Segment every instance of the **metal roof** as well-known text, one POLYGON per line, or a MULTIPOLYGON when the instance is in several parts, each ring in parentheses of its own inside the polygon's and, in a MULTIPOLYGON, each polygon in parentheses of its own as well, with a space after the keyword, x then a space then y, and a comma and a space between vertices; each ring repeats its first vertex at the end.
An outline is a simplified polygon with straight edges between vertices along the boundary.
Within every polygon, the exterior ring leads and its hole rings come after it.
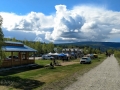
POLYGON ((23 43, 19 42, 7 41, 5 41, 5 43, 14 44, 22 44, 23 46, 23 43))
POLYGON ((31 48, 25 45, 23 46, 4 46, 1 48, 5 51, 17 51, 15 52, 19 51, 23 51, 36 52, 37 50, 31 48))
POLYGON ((12 46, 7 45, 2 47, 3 50, 6 51, 14 51, 16 52, 21 51, 25 51, 23 52, 27 51, 30 52, 34 52, 38 51, 25 45, 19 42, 14 42, 8 41, 6 42, 5 40, 5 43, 18 44, 22 44, 24 46, 14 46, 16 45, 12 46))

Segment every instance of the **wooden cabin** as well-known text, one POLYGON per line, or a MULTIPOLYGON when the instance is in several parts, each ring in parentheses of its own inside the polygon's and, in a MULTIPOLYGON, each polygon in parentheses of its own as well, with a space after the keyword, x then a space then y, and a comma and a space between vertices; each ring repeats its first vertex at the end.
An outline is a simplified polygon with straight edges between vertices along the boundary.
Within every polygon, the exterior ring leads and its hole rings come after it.
POLYGON ((35 62, 35 57, 34 57, 31 59, 29 59, 29 53, 31 53, 35 54, 36 50, 27 46, 20 42, 5 41, 5 45, 2 47, 3 51, 8 52, 12 53, 11 54, 11 55, 5 58, 4 57, 4 61, 3 59, 2 62, 0 66, 1 68, 6 67, 12 67, 17 66, 30 64, 34 64, 35 62))

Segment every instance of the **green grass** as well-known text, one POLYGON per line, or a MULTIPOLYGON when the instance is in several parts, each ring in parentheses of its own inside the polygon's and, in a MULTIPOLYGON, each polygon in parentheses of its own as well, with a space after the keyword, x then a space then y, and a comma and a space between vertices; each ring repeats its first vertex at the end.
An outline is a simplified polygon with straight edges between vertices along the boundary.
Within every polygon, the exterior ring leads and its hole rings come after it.
MULTIPOLYGON (((23 89, 33 90, 32 89, 38 90, 42 89, 43 90, 50 90, 48 89, 53 88, 53 90, 59 90, 63 88, 69 84, 75 81, 77 76, 80 75, 82 75, 89 70, 94 67, 101 63, 105 58, 105 55, 101 55, 103 54, 99 55, 99 58, 92 60, 92 63, 90 64, 76 64, 64 66, 58 66, 53 69, 47 68, 42 68, 31 70, 25 70, 23 73, 23 71, 16 73, 11 73, 5 76, 0 76, 1 79, 0 80, 6 80, 11 81, 15 83, 15 85, 9 85, 9 87, 11 90, 15 90, 12 88, 23 89), (21 83, 25 84, 22 86, 21 86, 22 84, 21 83), (24 86, 28 84, 29 84, 28 86, 24 86), (33 84, 33 88, 32 86, 33 84)), ((40 65, 45 65, 50 63, 52 61, 50 60, 36 60, 35 62, 40 65)), ((76 62, 80 60, 78 58, 77 60, 73 60, 73 62, 76 62)), ((6 84, 5 86, 7 86, 6 84)))
POLYGON ((120 57, 115 56, 115 57, 117 60, 120 66, 120 57))
POLYGON ((35 60, 36 65, 37 64, 42 65, 51 64, 49 63, 53 60, 35 60))
POLYGON ((116 51, 115 50, 114 55, 117 60, 120 66, 120 51, 116 51))

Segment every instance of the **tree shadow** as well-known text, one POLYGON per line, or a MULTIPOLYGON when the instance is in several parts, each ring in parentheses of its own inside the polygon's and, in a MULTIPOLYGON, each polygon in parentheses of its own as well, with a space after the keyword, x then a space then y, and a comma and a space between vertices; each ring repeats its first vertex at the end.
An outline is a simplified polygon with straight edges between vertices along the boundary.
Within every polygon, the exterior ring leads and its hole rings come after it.
POLYGON ((27 71, 32 70, 39 69, 45 67, 43 65, 39 65, 39 67, 28 67, 16 68, 8 70, 4 70, 0 72, 0 76, 6 76, 18 73, 27 71))
POLYGON ((24 79, 17 76, 3 76, 5 77, 0 77, 0 85, 6 86, 10 87, 9 86, 17 89, 28 90, 32 90, 43 85, 44 84, 46 83, 42 82, 41 82, 37 80, 28 79, 24 79))

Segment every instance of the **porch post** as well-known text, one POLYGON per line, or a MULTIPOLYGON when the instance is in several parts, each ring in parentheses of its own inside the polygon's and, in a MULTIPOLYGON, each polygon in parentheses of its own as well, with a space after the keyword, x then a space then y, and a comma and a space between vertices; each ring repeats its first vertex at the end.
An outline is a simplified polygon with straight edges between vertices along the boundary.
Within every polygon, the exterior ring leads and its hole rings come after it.
POLYGON ((21 52, 19 52, 20 58, 20 66, 22 63, 22 59, 21 52))
POLYGON ((29 61, 29 52, 27 52, 28 59, 29 61))
POLYGON ((34 64, 35 62, 35 51, 34 54, 34 59, 33 57, 34 60, 34 64))
POLYGON ((19 50, 19 65, 21 65, 21 52, 19 50))
POLYGON ((14 66, 13 61, 13 50, 11 53, 11 66, 14 66))
POLYGON ((28 52, 25 52, 25 60, 29 59, 28 58, 28 52))

